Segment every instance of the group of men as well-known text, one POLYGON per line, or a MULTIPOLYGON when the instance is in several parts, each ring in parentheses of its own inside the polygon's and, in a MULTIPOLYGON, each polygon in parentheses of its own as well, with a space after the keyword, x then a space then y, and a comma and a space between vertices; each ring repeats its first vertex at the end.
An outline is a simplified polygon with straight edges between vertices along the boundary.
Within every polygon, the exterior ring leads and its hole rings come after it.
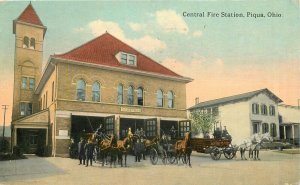
POLYGON ((84 164, 87 168, 89 163, 89 161, 91 166, 92 166, 93 156, 94 149, 94 145, 91 139, 88 139, 88 140, 87 144, 84 139, 85 138, 81 138, 79 143, 78 144, 78 151, 79 161, 79 165, 84 164))
POLYGON ((224 138, 222 139, 227 139, 231 140, 231 136, 228 132, 226 128, 226 127, 225 125, 223 130, 222 131, 219 127, 214 131, 213 135, 215 139, 220 139, 224 138))

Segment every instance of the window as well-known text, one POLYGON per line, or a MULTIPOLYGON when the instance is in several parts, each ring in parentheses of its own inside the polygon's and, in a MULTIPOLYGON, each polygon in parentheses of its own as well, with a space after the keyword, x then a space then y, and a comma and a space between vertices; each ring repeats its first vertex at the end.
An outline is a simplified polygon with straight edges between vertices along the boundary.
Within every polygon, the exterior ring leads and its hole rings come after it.
POLYGON ((29 88, 30 90, 34 90, 35 86, 35 79, 33 78, 29 78, 29 88))
POLYGON ((114 133, 114 117, 108 117, 110 118, 106 118, 105 123, 105 128, 106 134, 110 135, 114 133))
POLYGON ((29 39, 26 35, 23 40, 23 48, 29 48, 29 39))
POLYGON ((35 49, 35 40, 36 39, 32 38, 30 40, 30 49, 35 49))
POLYGON ((138 101, 137 99, 138 105, 139 105, 143 106, 144 104, 144 95, 143 88, 141 87, 139 87, 137 91, 137 95, 138 101))
POLYGON ((128 103, 129 105, 133 105, 134 104, 133 91, 133 87, 131 86, 129 86, 128 91, 128 103))
POLYGON ((263 115, 267 115, 267 106, 264 104, 262 104, 261 107, 261 114, 263 115))
POLYGON ((27 87, 27 77, 22 77, 22 82, 21 87, 22 89, 26 89, 27 87))
POLYGON ((119 84, 117 90, 117 103, 119 104, 123 104, 123 85, 121 84, 119 84))
POLYGON ((48 95, 48 91, 46 91, 46 95, 45 104, 46 104, 45 108, 47 108, 48 104, 47 103, 48 95))
POLYGON ((212 109, 212 113, 214 116, 218 116, 219 114, 219 112, 218 107, 213 107, 212 109))
POLYGON ((271 105, 269 107, 269 115, 274 116, 275 116, 275 106, 271 105))
POLYGON ((86 85, 85 81, 81 79, 82 80, 78 80, 77 83, 77 100, 81 101, 85 101, 85 93, 86 85))
POLYGON ((43 100, 43 108, 44 110, 46 106, 45 102, 46 102, 45 94, 44 93, 43 100))
POLYGON ((276 137, 277 135, 277 131, 276 124, 275 123, 271 123, 270 128, 270 134, 272 137, 276 137))
POLYGON ((54 100, 54 80, 52 83, 52 103, 54 100))
POLYGON ((184 137, 184 134, 189 131, 190 131, 190 122, 188 121, 181 121, 179 125, 179 133, 180 137, 184 137))
POLYGON ((253 128, 253 134, 259 133, 260 131, 259 132, 259 127, 260 123, 255 122, 252 124, 253 128))
POLYGON ((269 131, 269 127, 268 123, 263 123, 262 126, 262 131, 263 135, 264 133, 268 133, 269 131))
POLYGON ((129 55, 128 60, 128 64, 131 65, 135 65, 135 56, 133 55, 129 55))
POLYGON ((29 137, 29 141, 30 145, 37 145, 38 136, 36 135, 30 135, 29 137))
POLYGON ((169 91, 168 94, 168 108, 174 108, 174 96, 172 91, 169 91))
POLYGON ((157 106, 159 107, 163 107, 163 91, 162 90, 158 90, 157 93, 157 106))
POLYGON ((121 63, 123 64, 127 64, 127 54, 123 53, 121 55, 121 63))
POLYGON ((149 137, 155 137, 156 135, 156 121, 154 120, 150 120, 152 121, 146 121, 146 136, 149 137))
POLYGON ((132 66, 136 66, 136 56, 134 55, 122 52, 121 51, 120 61, 118 61, 122 64, 130 65, 132 66))
POLYGON ((20 104, 20 115, 23 116, 27 116, 32 114, 32 103, 22 102, 20 104))
POLYGON ((96 102, 100 102, 100 84, 98 82, 94 82, 92 88, 92 101, 96 102))
POLYGON ((252 113, 255 114, 259 114, 259 105, 255 103, 253 103, 252 106, 252 113))

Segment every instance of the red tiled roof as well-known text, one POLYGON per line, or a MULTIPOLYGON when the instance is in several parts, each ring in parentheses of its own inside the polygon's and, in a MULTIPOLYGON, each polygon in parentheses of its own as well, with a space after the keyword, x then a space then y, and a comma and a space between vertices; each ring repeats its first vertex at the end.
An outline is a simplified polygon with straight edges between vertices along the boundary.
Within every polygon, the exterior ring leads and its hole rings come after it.
POLYGON ((109 66, 140 71, 156 73, 170 76, 183 77, 172 71, 144 55, 108 33, 102 35, 64 54, 53 55, 52 57, 56 58, 76 61, 94 64, 97 64, 109 66), (137 65, 136 67, 120 64, 115 55, 119 52, 125 52, 131 54, 137 55, 137 65))
POLYGON ((28 23, 34 24, 36 25, 43 26, 43 25, 37 14, 31 4, 31 2, 20 15, 16 20, 22 21, 28 23))

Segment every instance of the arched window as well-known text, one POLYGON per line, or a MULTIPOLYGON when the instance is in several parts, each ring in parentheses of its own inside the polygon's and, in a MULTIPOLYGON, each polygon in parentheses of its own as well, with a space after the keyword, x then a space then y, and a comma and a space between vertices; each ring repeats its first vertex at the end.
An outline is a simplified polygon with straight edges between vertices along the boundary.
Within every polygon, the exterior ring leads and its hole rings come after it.
POLYGON ((157 106, 159 107, 163 107, 163 91, 162 90, 158 90, 157 93, 157 106))
POLYGON ((168 94, 168 108, 174 108, 174 95, 172 91, 169 91, 168 94))
POLYGON ((35 40, 36 39, 32 38, 30 40, 30 49, 35 49, 35 40))
POLYGON ((123 85, 121 84, 119 84, 117 90, 117 103, 119 104, 123 104, 123 85))
POLYGON ((23 48, 29 48, 29 39, 26 35, 23 40, 23 48))
POLYGON ((133 91, 134 91, 132 86, 129 86, 128 89, 128 103, 129 105, 133 105, 134 104, 133 91))
POLYGON ((269 108, 269 115, 274 116, 275 116, 275 107, 272 105, 270 105, 269 108))
POLYGON ((84 101, 85 101, 85 96, 86 84, 84 80, 81 79, 77 81, 77 100, 84 101))
POLYGON ((255 114, 259 114, 259 105, 257 103, 253 103, 252 106, 252 113, 255 114))
POLYGON ((276 124, 275 123, 271 123, 270 128, 270 134, 272 137, 276 137, 277 135, 277 131, 276 124))
POLYGON ((144 95, 143 88, 141 87, 139 87, 137 91, 137 99, 138 105, 139 105, 143 106, 144 104, 144 95))
POLYGON ((269 131, 269 127, 268 123, 263 123, 262 126, 262 131, 263 135, 264 133, 268 133, 269 131))
POLYGON ((92 90, 92 101, 99 102, 100 102, 100 86, 99 81, 98 83, 97 81, 93 83, 92 90))
POLYGON ((264 104, 262 104, 261 107, 261 114, 263 115, 267 115, 267 106, 264 104))

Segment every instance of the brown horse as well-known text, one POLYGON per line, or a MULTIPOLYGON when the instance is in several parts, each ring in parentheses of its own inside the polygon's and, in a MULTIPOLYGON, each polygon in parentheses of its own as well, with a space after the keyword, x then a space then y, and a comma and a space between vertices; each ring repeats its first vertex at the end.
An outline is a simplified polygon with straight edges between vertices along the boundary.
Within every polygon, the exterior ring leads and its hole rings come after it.
POLYGON ((132 146, 132 140, 128 137, 127 137, 122 140, 118 140, 117 142, 118 158, 119 162, 121 163, 121 167, 123 167, 123 154, 125 157, 125 168, 127 165, 127 155, 129 151, 132 146))
POLYGON ((191 141, 191 132, 187 132, 186 134, 185 132, 185 136, 183 140, 178 140, 175 145, 175 154, 177 163, 178 165, 178 159, 182 157, 184 157, 184 163, 187 163, 187 159, 190 167, 191 165, 190 160, 190 156, 192 152, 191 144, 190 139, 191 141))

